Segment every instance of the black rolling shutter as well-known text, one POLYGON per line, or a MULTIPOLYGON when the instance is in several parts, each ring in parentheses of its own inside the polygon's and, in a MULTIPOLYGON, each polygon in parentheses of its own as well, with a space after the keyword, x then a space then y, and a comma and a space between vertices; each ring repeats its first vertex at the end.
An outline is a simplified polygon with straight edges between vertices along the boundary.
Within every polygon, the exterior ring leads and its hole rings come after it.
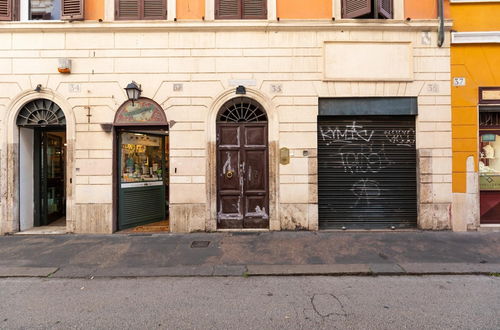
POLYGON ((9 21, 13 20, 14 15, 13 11, 13 7, 14 1, 12 0, 0 0, 0 21, 9 21))
POLYGON ((393 18, 393 0, 378 0, 378 11, 381 16, 385 18, 389 19, 393 18))
POLYGON ((372 11, 372 0, 342 0, 342 18, 356 18, 368 14, 372 11))
POLYGON ((399 228, 415 228, 417 223, 417 179, 416 172, 417 166, 415 140, 415 116, 321 116, 318 121, 318 181, 319 221, 320 229, 387 229, 392 227, 399 228))

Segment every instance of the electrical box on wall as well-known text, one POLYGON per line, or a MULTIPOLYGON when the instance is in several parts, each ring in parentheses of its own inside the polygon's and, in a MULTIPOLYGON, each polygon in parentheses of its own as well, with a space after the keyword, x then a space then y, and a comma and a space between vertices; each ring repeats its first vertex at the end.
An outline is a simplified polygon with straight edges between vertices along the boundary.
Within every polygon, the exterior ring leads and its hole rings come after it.
POLYGON ((282 165, 286 165, 290 163, 290 152, 288 148, 284 147, 280 149, 280 164, 282 165))

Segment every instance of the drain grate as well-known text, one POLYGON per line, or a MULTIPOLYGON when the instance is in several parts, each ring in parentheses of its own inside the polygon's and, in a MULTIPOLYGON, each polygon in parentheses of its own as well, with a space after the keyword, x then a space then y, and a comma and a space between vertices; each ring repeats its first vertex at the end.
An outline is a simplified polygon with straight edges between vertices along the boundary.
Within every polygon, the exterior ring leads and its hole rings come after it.
POLYGON ((210 242, 211 241, 193 241, 191 244, 191 248, 205 248, 209 246, 210 242))

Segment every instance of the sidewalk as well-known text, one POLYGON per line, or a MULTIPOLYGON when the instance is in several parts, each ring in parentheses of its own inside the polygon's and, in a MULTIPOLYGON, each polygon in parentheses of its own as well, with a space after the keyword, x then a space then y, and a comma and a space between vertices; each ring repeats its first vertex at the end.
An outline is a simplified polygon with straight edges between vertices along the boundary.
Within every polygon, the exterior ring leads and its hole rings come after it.
POLYGON ((109 277, 186 276, 252 276, 275 275, 374 275, 485 274, 500 273, 500 233, 480 233, 427 232, 416 231, 412 232, 266 232, 166 234, 105 235, 0 236, 0 277, 50 277, 73 278, 109 277))

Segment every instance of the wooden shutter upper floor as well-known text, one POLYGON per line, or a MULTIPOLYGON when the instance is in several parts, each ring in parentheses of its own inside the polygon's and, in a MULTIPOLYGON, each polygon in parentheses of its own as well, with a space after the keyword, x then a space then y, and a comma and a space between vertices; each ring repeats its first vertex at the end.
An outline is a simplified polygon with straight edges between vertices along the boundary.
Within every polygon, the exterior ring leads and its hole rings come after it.
POLYGON ((267 1, 265 0, 243 0, 243 9, 242 18, 247 19, 266 19, 267 17, 267 1))
POLYGON ((61 19, 64 20, 83 20, 84 18, 84 0, 61 0, 61 19))
POLYGON ((119 20, 127 20, 158 19, 167 19, 167 0, 115 0, 115 18, 119 20))
POLYGON ((215 0, 215 18, 220 19, 240 19, 242 12, 242 4, 241 0, 215 0))
POLYGON ((393 0, 378 0, 378 11, 381 16, 387 19, 389 19, 393 18, 393 0))
POLYGON ((267 19, 267 0, 215 0, 215 19, 267 19))
POLYGON ((372 0, 342 0, 342 18, 356 18, 368 14, 372 11, 372 0))
POLYGON ((14 16, 14 12, 13 7, 14 1, 12 0, 0 0, 0 21, 8 21, 13 20, 14 16))
POLYGON ((143 0, 144 2, 143 19, 166 19, 167 17, 167 0, 143 0))

